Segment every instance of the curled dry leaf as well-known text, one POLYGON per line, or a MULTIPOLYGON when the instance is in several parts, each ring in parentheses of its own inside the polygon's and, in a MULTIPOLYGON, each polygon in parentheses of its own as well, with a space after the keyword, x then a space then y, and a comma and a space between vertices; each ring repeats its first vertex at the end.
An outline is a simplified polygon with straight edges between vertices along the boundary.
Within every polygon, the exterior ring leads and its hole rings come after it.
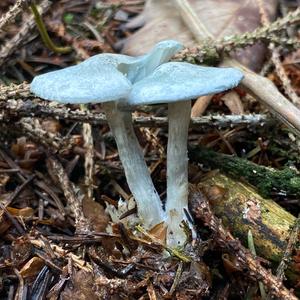
MULTIPOLYGON (((127 39, 124 46, 123 52, 130 55, 138 55, 143 54, 149 50, 154 44, 161 40, 170 39, 175 39, 182 43, 188 48, 196 44, 191 33, 184 23, 175 7, 174 1, 170 0, 148 0, 142 15, 146 24, 139 30, 127 39)), ((221 38, 225 36, 251 31, 260 25, 260 17, 258 8, 255 0, 229 0, 225 1, 221 0, 204 0, 200 1, 194 0, 190 0, 189 2, 202 23, 210 34, 215 38, 221 38)), ((265 54, 265 50, 264 46, 260 44, 237 51, 234 55, 241 63, 256 71, 261 67, 265 54)), ((265 5, 270 21, 275 18, 277 0, 265 0, 265 5)))

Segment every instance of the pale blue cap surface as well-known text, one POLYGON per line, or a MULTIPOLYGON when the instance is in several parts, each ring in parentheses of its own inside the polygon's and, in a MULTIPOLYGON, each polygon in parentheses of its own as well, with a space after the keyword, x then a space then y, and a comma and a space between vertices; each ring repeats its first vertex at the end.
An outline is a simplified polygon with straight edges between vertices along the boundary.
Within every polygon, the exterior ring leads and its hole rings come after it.
POLYGON ((35 77, 30 87, 31 91, 38 96, 47 100, 54 100, 63 103, 70 103, 77 104, 92 103, 122 100, 127 99, 132 88, 132 84, 150 74, 161 64, 168 61, 177 52, 183 48, 181 44, 172 40, 159 42, 148 54, 137 57, 131 57, 126 55, 114 54, 102 54, 96 55, 75 66, 68 67, 64 69, 48 73, 35 77))
POLYGON ((128 98, 129 105, 141 105, 161 103, 167 103, 193 99, 203 95, 218 93, 232 88, 238 85, 244 76, 239 70, 232 68, 222 68, 206 67, 180 62, 170 62, 162 65, 157 68, 148 76, 136 83, 134 85, 128 98))

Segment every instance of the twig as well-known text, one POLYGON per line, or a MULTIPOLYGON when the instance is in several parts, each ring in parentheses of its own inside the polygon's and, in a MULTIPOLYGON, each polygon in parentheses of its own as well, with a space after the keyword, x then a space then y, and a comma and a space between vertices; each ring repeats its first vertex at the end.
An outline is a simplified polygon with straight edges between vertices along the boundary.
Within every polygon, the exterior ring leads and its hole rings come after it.
MULTIPOLYGON (((283 280, 285 275, 284 274, 287 267, 287 263, 292 254, 293 249, 294 251, 295 246, 299 239, 300 225, 300 217, 299 215, 292 230, 286 249, 276 271, 276 276, 281 280, 283 280)), ((267 300, 271 300, 271 294, 269 293, 267 297, 267 300)))
POLYGON ((169 292, 168 295, 172 296, 176 289, 179 283, 183 270, 183 263, 181 260, 178 265, 178 268, 177 268, 175 277, 169 292))
MULTIPOLYGON (((205 61, 218 61, 223 53, 228 54, 232 51, 241 48, 252 45, 258 41, 264 41, 268 43, 273 43, 279 46, 290 46, 296 49, 300 48, 300 43, 298 39, 288 38, 279 36, 279 33, 284 30, 289 26, 300 22, 300 8, 286 15, 284 18, 278 19, 274 22, 268 25, 260 27, 251 32, 246 32, 242 34, 228 36, 216 41, 211 40, 210 35, 205 35, 206 31, 201 34, 206 39, 199 43, 201 45, 191 48, 187 48, 175 56, 175 60, 181 60, 198 63, 202 63, 205 61)), ((190 28, 190 22, 189 16, 185 15, 186 17, 185 21, 189 29, 193 32, 194 28, 190 28)), ((199 18, 196 22, 200 22, 199 18)))
POLYGON ((92 132, 92 128, 90 124, 88 123, 83 123, 83 129, 82 134, 83 132, 84 145, 84 149, 86 150, 84 166, 85 168, 85 185, 89 199, 93 199, 93 185, 94 165, 94 148, 92 132))
POLYGON ((251 45, 259 40, 264 40, 270 42, 274 42, 275 44, 286 45, 296 43, 295 47, 299 48, 299 41, 294 39, 290 39, 278 37, 279 32, 286 29, 290 25, 298 23, 300 20, 300 8, 299 8, 292 12, 291 12, 284 17, 276 20, 276 21, 265 26, 259 27, 255 30, 251 32, 247 32, 241 35, 237 35, 226 37, 216 43, 220 46, 216 48, 222 48, 225 52, 229 52, 238 47, 243 47, 251 45))
MULTIPOLYGON (((63 105, 49 105, 49 103, 38 98, 33 99, 33 95, 29 93, 29 88, 28 84, 22 84, 20 85, 0 86, 0 122, 8 122, 13 119, 16 123, 20 118, 27 117, 50 117, 67 121, 90 123, 96 125, 103 124, 107 124, 106 118, 103 113, 96 113, 89 111, 82 111, 79 109, 71 109, 63 105)), ((191 118, 191 127, 203 128, 205 130, 210 127, 222 128, 229 127, 233 127, 242 125, 251 126, 262 126, 268 123, 272 122, 270 118, 263 114, 251 114, 242 116, 234 115, 222 115, 206 116, 191 118)), ((148 117, 144 116, 133 116, 134 125, 140 127, 166 127, 168 124, 168 119, 165 117, 156 117, 152 116, 148 117)), ((24 122, 33 123, 27 119, 24 119, 24 122)))
POLYGON ((10 8, 8 12, 3 15, 0 20, 0 32, 2 32, 4 27, 8 24, 12 22, 22 11, 23 8, 28 5, 29 0, 17 0, 15 4, 10 8))
MULTIPOLYGON (((22 26, 19 30, 19 31, 13 38, 9 40, 1 47, 0 52, 0 66, 3 67, 3 65, 9 58, 14 52, 15 50, 19 48, 22 43, 28 38, 28 36, 32 34, 32 31, 36 24, 33 16, 30 16, 28 20, 26 20, 22 26)), ((52 2, 48 0, 43 0, 40 5, 40 14, 42 15, 49 9, 52 4, 52 2)))
POLYGON ((52 169, 49 173, 56 175, 58 181, 71 209, 74 214, 76 231, 79 233, 90 232, 89 225, 83 213, 83 208, 82 204, 83 196, 78 192, 76 192, 74 184, 70 181, 60 162, 52 156, 47 159, 47 166, 52 169))
POLYGON ((232 253, 234 253, 237 260, 241 267, 249 270, 247 275, 254 280, 262 281, 272 295, 282 300, 286 299, 294 300, 298 299, 283 285, 281 280, 276 277, 269 271, 262 267, 249 250, 242 246, 240 242, 232 237, 232 236, 223 226, 217 217, 212 213, 207 199, 199 190, 194 187, 191 187, 190 202, 195 218, 203 221, 212 231, 214 235, 214 241, 221 247, 226 249, 232 253))
POLYGON ((17 300, 21 300, 25 298, 26 298, 27 290, 25 287, 24 280, 17 268, 15 268, 13 269, 19 281, 19 285, 14 299, 17 300))
POLYGON ((173 0, 173 1, 178 9, 179 13, 180 13, 183 20, 188 20, 186 21, 190 23, 189 24, 188 26, 191 31, 193 34, 197 42, 201 44, 205 39, 209 38, 213 38, 213 37, 203 24, 200 22, 198 16, 197 16, 192 8, 186 0, 173 0))

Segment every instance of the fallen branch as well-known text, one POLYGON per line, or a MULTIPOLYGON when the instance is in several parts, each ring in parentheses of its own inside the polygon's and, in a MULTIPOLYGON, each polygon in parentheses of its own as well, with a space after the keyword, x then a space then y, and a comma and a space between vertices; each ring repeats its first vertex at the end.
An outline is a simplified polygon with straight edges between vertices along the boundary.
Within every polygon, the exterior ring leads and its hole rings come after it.
MULTIPOLYGON (((221 39, 214 41, 212 36, 205 29, 200 33, 196 31, 205 28, 198 18, 196 23, 192 15, 188 15, 187 11, 186 4, 182 4, 178 7, 180 8, 184 7, 184 12, 182 13, 183 19, 188 27, 199 42, 199 46, 191 48, 187 48, 174 57, 176 60, 193 61, 196 63, 200 64, 206 61, 218 61, 224 53, 227 54, 239 48, 244 48, 253 45, 259 41, 263 41, 267 43, 274 43, 275 46, 280 46, 291 47, 297 50, 300 46, 300 43, 298 39, 288 38, 280 36, 279 33, 284 30, 289 26, 300 22, 300 8, 286 15, 284 18, 278 19, 274 22, 258 28, 251 32, 246 32, 242 34, 227 36, 221 39), (198 26, 194 25, 198 22, 198 26)), ((186 2, 186 0, 175 0, 175 2, 186 2)))
POLYGON ((231 233, 243 243, 243 245, 247 245, 249 229, 253 235, 256 252, 259 256, 269 261, 274 269, 277 267, 276 275, 281 280, 285 279, 284 276, 286 275, 290 283, 296 285, 300 278, 300 272, 297 266, 297 252, 299 248, 297 244, 295 245, 297 238, 298 223, 295 217, 271 199, 260 196, 257 191, 247 184, 237 179, 233 179, 226 175, 219 172, 210 172, 196 185, 208 198, 213 213, 222 220, 223 224, 229 224, 231 233), (292 226, 295 229, 291 232, 292 226), (291 251, 295 249, 294 253, 291 251), (279 268, 280 274, 278 272, 279 268))
POLYGON ((88 223, 83 213, 83 207, 82 203, 84 195, 82 195, 77 191, 75 190, 75 186, 69 179, 61 164, 58 160, 53 157, 49 157, 47 160, 47 166, 50 174, 54 176, 57 182, 60 186, 71 209, 74 214, 76 231, 78 233, 90 233, 90 228, 88 223))
MULTIPOLYGON (((0 86, 0 122, 8 122, 12 120, 16 122, 24 117, 42 117, 40 118, 50 117, 67 121, 90 123, 94 125, 107 124, 105 114, 101 113, 97 113, 87 110, 83 111, 73 106, 71 110, 68 106, 58 104, 54 105, 35 97, 30 93, 28 84, 24 83, 20 85, 0 86)), ((214 115, 191 118, 191 126, 205 130, 208 128, 230 128, 242 125, 249 126, 263 126, 272 122, 272 121, 267 115, 261 114, 251 114, 247 115, 214 115)), ((167 117, 141 116, 134 115, 133 118, 134 125, 140 127, 167 127, 168 123, 167 117)))

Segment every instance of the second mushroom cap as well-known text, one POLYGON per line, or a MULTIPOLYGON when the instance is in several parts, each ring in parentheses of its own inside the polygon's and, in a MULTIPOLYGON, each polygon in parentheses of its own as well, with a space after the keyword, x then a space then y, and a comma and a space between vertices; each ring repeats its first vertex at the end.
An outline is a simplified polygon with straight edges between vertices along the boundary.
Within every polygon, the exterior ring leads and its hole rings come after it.
POLYGON ((134 85, 129 96, 128 101, 131 105, 151 104, 162 103, 170 103, 180 101, 193 99, 203 95, 219 93, 237 86, 243 77, 243 75, 239 70, 232 68, 218 68, 193 65, 189 63, 179 62, 170 62, 162 65, 155 69, 150 75, 139 81, 134 85))

